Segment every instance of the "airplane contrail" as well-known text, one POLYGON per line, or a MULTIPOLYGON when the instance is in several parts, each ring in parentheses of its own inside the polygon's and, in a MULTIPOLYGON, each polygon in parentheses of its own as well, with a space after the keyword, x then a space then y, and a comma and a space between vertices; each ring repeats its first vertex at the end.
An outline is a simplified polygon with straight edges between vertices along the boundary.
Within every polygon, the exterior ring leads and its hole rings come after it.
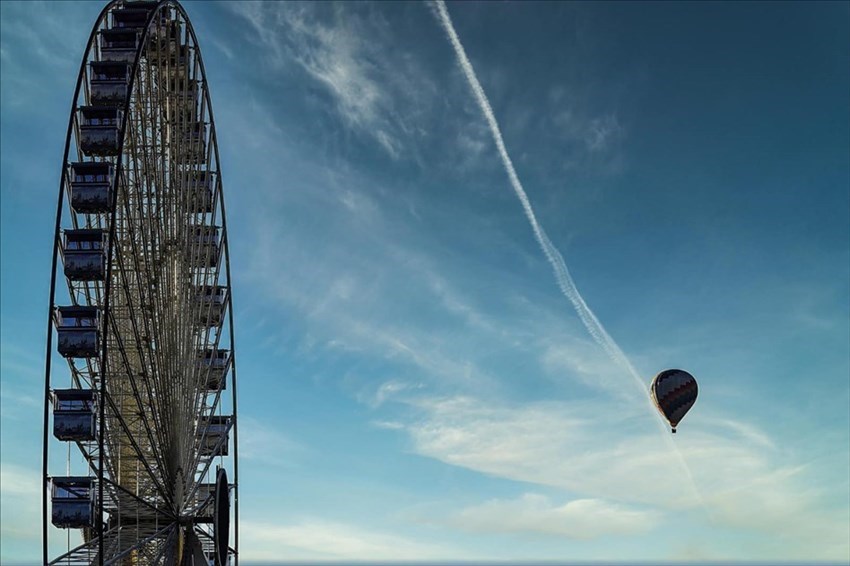
POLYGON ((697 486, 689 467, 682 454, 666 430, 666 426, 657 415, 656 409, 649 397, 647 385, 620 347, 607 332, 582 297, 572 278, 562 255, 550 240, 537 219, 533 209, 514 167, 503 140, 499 126, 487 97, 478 79, 455 30, 446 7, 444 0, 435 0, 438 18, 452 45, 462 70, 485 117, 512 187, 521 204, 538 242, 553 270, 558 285, 562 292, 569 300, 586 328, 597 344, 601 346, 611 358, 625 368, 631 375, 655 418, 654 420, 662 432, 668 446, 676 455, 689 481, 695 497, 703 509, 707 509, 705 502, 697 486))
POLYGON ((614 361, 623 366, 632 376, 643 394, 647 393, 647 387, 640 375, 622 350, 604 328, 582 297, 573 280, 561 253, 552 243, 543 228, 539 223, 505 146, 498 123, 488 99, 478 79, 455 30, 443 0, 436 0, 436 7, 440 23, 446 32, 453 47, 462 70, 467 79, 488 124, 512 187, 522 206, 536 238, 552 268, 559 288, 572 304, 585 327, 594 339, 614 361))

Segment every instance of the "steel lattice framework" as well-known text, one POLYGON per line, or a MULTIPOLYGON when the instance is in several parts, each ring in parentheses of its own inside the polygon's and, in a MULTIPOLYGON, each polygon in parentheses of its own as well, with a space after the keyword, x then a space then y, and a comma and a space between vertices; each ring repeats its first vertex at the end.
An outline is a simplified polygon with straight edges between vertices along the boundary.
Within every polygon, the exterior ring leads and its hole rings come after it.
POLYGON ((137 1, 113 0, 102 10, 91 32, 81 64, 70 112, 58 199, 50 292, 45 384, 43 474, 43 556, 45 564, 145 564, 238 563, 238 463, 236 374, 229 250, 218 148, 209 90, 197 38, 184 9, 175 0, 137 1), (57 527, 81 533, 74 545, 57 527), (64 476, 56 474, 66 456, 64 476))

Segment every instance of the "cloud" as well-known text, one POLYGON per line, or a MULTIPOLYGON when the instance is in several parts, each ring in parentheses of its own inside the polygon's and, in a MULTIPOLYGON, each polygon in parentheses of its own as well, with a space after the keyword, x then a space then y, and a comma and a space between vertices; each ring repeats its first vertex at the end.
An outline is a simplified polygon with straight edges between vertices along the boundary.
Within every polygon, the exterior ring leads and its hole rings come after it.
POLYGON ((276 524, 248 521, 240 521, 240 554, 244 560, 272 560, 276 561, 297 559, 330 560, 421 560, 455 558, 461 555, 459 551, 397 535, 342 523, 311 519, 304 519, 289 524, 276 524))
POLYGON ((12 46, 26 46, 26 52, 35 57, 40 64, 58 69, 70 69, 74 67, 82 53, 90 29, 94 21, 84 19, 85 15, 73 7, 54 6, 48 2, 28 2, 18 4, 10 3, 4 10, 4 23, 8 22, 8 26, 3 25, 4 35, 4 52, 9 53, 8 60, 15 60, 20 54, 12 55, 12 46), (79 34, 68 34, 69 25, 73 29, 81 30, 79 34), (84 25, 75 25, 86 21, 84 25))
MULTIPOLYGON (((10 390, 10 385, 4 384, 0 396, 0 419, 6 421, 10 421, 9 428, 13 426, 12 422, 25 423, 29 424, 32 420, 34 415, 39 414, 44 407, 38 398, 16 390, 10 390)), ((2 435, 5 439, 9 437, 11 431, 4 431, 2 435)), ((21 437, 21 431, 16 431, 16 437, 21 437)), ((36 438, 35 433, 30 438, 36 438)))
POLYGON ((371 399, 365 399, 365 402, 373 408, 381 406, 384 402, 397 396, 397 394, 414 389, 422 388, 422 384, 414 384, 395 380, 391 380, 381 384, 371 399))
POLYGON ((306 448, 290 438, 287 434, 269 425, 265 424, 253 417, 243 415, 239 419, 239 440, 240 458, 242 459, 280 466, 291 464, 293 454, 303 453, 306 448))
POLYGON ((2 484, 0 484, 0 491, 5 497, 10 496, 20 496, 28 498, 38 498, 40 494, 41 475, 40 471, 26 468, 16 465, 3 462, 0 466, 2 470, 2 484))
POLYGON ((9 2, 3 4, 3 14, 0 37, 3 103, 13 108, 34 104, 42 104, 62 86, 62 94, 67 97, 71 94, 78 66, 95 16, 100 8, 82 9, 77 5, 42 2, 29 2, 17 3, 9 2), (38 80, 33 80, 32 76, 38 76, 38 80))
MULTIPOLYGON (((42 400, 44 393, 44 359, 39 357, 36 351, 27 349, 5 339, 0 346, 0 371, 4 377, 0 386, 0 419, 11 421, 22 421, 30 419, 34 413, 38 415, 43 407, 42 400)), ((66 379, 60 370, 59 376, 54 374, 54 386, 58 387, 66 379)), ((3 437, 7 438, 11 431, 11 423, 8 430, 3 429, 3 437)))
POLYGON ((686 482, 673 480, 653 487, 652 472, 655 466, 664 467, 671 460, 663 444, 654 434, 637 442, 631 437, 628 442, 617 441, 614 426, 633 428, 639 424, 645 434, 653 432, 646 421, 623 405, 603 411, 600 403, 575 403, 543 402, 508 405, 481 402, 471 397, 420 398, 410 402, 424 413, 424 418, 411 424, 408 429, 417 452, 449 463, 499 477, 565 489, 593 496, 609 495, 621 500, 652 504, 660 494, 664 499, 675 498, 678 504, 694 504, 686 482), (608 426, 601 426, 609 415, 608 426))
MULTIPOLYGON (((510 184, 520 203, 527 220, 543 253, 553 269, 553 274, 558 285, 563 294, 573 306, 576 313, 596 343, 616 362, 630 374, 639 391, 644 392, 646 387, 636 369, 623 351, 606 330, 595 314, 582 297, 560 252, 547 235, 544 228, 538 220, 531 203, 515 169, 513 162, 507 151, 500 128, 488 98, 481 85, 451 20, 448 10, 443 0, 437 0, 435 4, 438 19, 443 27, 454 50, 459 64, 488 125, 510 184)), ((651 404, 645 403, 651 411, 651 404)))
MULTIPOLYGON (((293 58, 308 74, 321 83, 334 95, 341 117, 358 126, 370 126, 378 123, 380 110, 387 106, 385 91, 376 78, 377 70, 368 51, 367 41, 373 41, 358 34, 352 23, 343 20, 338 13, 329 25, 320 22, 303 8, 296 10, 285 9, 279 12, 280 18, 293 34, 293 58)), ((380 129, 378 133, 390 137, 380 129)))
POLYGON ((229 47, 225 41, 214 38, 216 37, 211 37, 209 40, 212 45, 217 49, 229 60, 234 61, 235 55, 231 47, 229 47))
MULTIPOLYGON (((281 226, 279 218, 256 224, 258 244, 254 247, 250 264, 251 283, 257 285, 263 294, 287 311, 297 313, 302 336, 311 335, 315 347, 343 356, 354 353, 380 364, 390 364, 389 374, 378 374, 366 384, 368 403, 382 402, 372 398, 379 384, 390 381, 466 384, 492 384, 491 377, 474 363, 473 349, 463 345, 482 339, 464 329, 499 331, 468 297, 439 275, 430 255, 409 244, 409 236, 404 224, 378 206, 354 205, 350 203, 374 202, 364 197, 356 179, 349 179, 349 186, 339 199, 320 185, 307 200, 323 202, 322 218, 331 233, 325 233, 322 226, 300 232, 281 226), (426 307, 436 315, 433 319, 419 317, 426 307), (309 248, 303 245, 304 237, 314 242, 309 248)), ((305 209, 314 209, 320 203, 306 202, 305 209)))
POLYGON ((624 381, 623 372, 608 359, 599 356, 595 346, 590 340, 586 340, 576 337, 569 337, 569 339, 540 339, 542 351, 541 360, 543 369, 551 375, 568 376, 590 387, 625 400, 644 401, 639 398, 639 391, 633 387, 624 387, 624 381))
POLYGON ((630 508, 599 499, 576 499, 561 505, 555 505, 546 496, 527 492, 517 499, 509 500, 494 499, 479 505, 465 508, 451 519, 451 524, 464 530, 489 533, 536 533, 572 539, 589 539, 609 535, 631 535, 648 532, 657 526, 660 517, 657 512, 630 508))
MULTIPOLYGON (((377 408, 390 397, 378 389, 388 383, 415 383, 420 388, 435 388, 452 393, 477 390, 496 396, 505 394, 505 388, 522 389, 543 381, 549 387, 568 388, 578 384, 595 391, 636 399, 635 387, 623 388, 621 371, 583 333, 566 304, 559 307, 554 298, 520 287, 524 278, 499 265, 458 256, 441 236, 409 221, 397 199, 382 198, 391 188, 355 172, 341 174, 342 179, 323 174, 321 165, 304 161, 293 174, 299 186, 269 194, 257 219, 253 220, 254 237, 239 272, 247 285, 291 323, 267 329, 263 338, 267 347, 296 349, 305 356, 323 355, 351 361, 342 378, 360 401, 377 408), (513 379, 501 379, 507 371, 513 379)), ((474 241, 463 240, 462 245, 506 252, 523 264, 542 260, 512 245, 499 230, 485 226, 469 233, 474 241)), ((437 211, 441 218, 456 211, 437 211)))
POLYGON ((550 100, 551 105, 550 112, 552 124, 555 128, 555 136, 572 145, 579 154, 585 154, 580 158, 587 161, 594 154, 598 155, 614 150, 616 144, 624 137, 625 131, 617 115, 613 112, 602 115, 593 115, 582 109, 579 102, 568 97, 557 96, 550 100))
MULTIPOLYGON (((785 462, 764 433, 747 424, 724 419, 725 427, 706 426, 694 418, 677 441, 699 491, 695 494, 686 469, 668 444, 658 437, 652 424, 641 413, 615 402, 529 403, 514 405, 484 403, 468 397, 443 398, 422 398, 408 403, 421 411, 422 418, 404 423, 416 453, 453 465, 519 482, 557 488, 580 495, 583 500, 601 500, 623 509, 636 505, 649 506, 650 510, 672 513, 705 508, 710 521, 718 526, 783 537, 795 557, 816 556, 829 559, 845 556, 850 544, 847 535, 850 524, 845 512, 830 507, 830 495, 809 484, 807 467, 785 462)), ((535 510, 526 518, 511 517, 512 513, 489 513, 500 518, 484 523, 486 505, 468 512, 470 524, 491 529, 522 530, 538 524, 536 519, 559 508, 539 499, 492 503, 496 507, 527 507, 535 510)))
POLYGON ((2 516, 0 523, 0 531, 5 540, 18 539, 32 540, 40 537, 41 514, 41 470, 27 468, 3 461, 0 465, 0 510, 2 516))
POLYGON ((595 152, 603 151, 609 149, 613 141, 622 135, 623 130, 618 121, 616 115, 607 115, 600 118, 593 118, 588 125, 585 141, 587 147, 590 151, 595 152))
POLYGON ((416 72, 416 62, 400 49, 386 20, 366 6, 343 5, 325 6, 245 2, 228 5, 232 11, 249 23, 255 34, 251 37, 260 47, 261 57, 273 68, 280 70, 299 68, 329 95, 335 112, 351 130, 370 137, 393 159, 415 152, 410 146, 411 137, 421 136, 425 130, 417 124, 417 111, 408 111, 408 107, 420 109, 428 105, 428 93, 435 93, 436 89, 428 80, 416 72))

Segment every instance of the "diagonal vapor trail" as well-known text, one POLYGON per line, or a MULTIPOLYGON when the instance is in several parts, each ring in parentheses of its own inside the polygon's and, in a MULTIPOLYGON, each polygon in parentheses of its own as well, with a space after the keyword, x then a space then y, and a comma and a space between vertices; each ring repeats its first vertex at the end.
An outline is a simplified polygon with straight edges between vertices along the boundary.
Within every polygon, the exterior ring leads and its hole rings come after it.
POLYGON ((525 191, 520 181, 504 143, 498 123, 488 99, 477 77, 451 20, 444 0, 435 0, 438 19, 448 36, 464 74, 486 119, 512 187, 521 204, 538 242, 553 270, 558 286, 571 303, 586 328, 593 338, 615 362, 621 365, 629 372, 651 411, 668 445, 676 455, 688 479, 696 499, 705 510, 706 504, 696 484, 687 462, 667 432, 666 426, 659 417, 648 393, 648 389, 640 375, 622 350, 604 328, 582 297, 572 278, 562 255, 549 239, 543 228, 538 221, 525 191))
POLYGON ((586 303, 576 287, 561 253, 551 242, 538 220, 516 172, 503 140, 500 129, 489 101, 478 79, 454 28, 443 0, 436 0, 436 6, 439 19, 452 44, 463 72, 467 79, 488 124, 509 179, 517 197, 520 201, 537 240, 552 268, 559 288, 572 304, 584 325, 593 338, 613 360, 628 370, 643 395, 649 392, 640 375, 622 350, 604 328, 598 319, 586 303))

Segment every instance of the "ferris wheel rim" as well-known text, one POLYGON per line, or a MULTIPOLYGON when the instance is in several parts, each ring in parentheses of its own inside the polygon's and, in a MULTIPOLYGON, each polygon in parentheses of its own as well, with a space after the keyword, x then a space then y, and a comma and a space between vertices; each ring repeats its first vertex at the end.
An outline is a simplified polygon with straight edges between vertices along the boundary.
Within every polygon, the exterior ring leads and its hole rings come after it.
MULTIPOLYGON (((109 191, 112 196, 107 241, 106 275, 104 279, 103 307, 104 319, 110 311, 110 302, 116 222, 118 210, 118 194, 124 163, 128 123, 136 79, 140 71, 140 61, 147 48, 149 35, 157 16, 168 8, 174 8, 186 26, 186 42, 195 45, 194 55, 203 83, 202 91, 210 126, 210 148, 213 152, 219 179, 216 194, 221 211, 221 228, 222 234, 220 254, 224 261, 224 272, 229 288, 231 281, 230 258, 224 197, 220 181, 220 162, 213 110, 203 59, 196 34, 187 13, 177 0, 160 0, 149 11, 137 44, 128 79, 126 99, 123 104, 117 152, 114 165, 115 171, 109 191)), ((47 483, 50 477, 48 468, 49 418, 51 401, 52 335, 53 314, 55 310, 57 274, 66 188, 70 188, 68 168, 72 137, 76 139, 77 152, 81 151, 75 130, 83 86, 89 86, 85 83, 87 66, 91 62, 97 36, 104 28, 113 9, 133 4, 124 0, 111 0, 101 11, 94 23, 84 50, 72 101, 63 156, 54 235, 47 329, 47 344, 45 370, 45 392, 43 422, 42 511, 43 563, 48 563, 47 483)), ((231 380, 233 448, 235 528, 234 555, 238 565, 238 436, 234 318, 231 289, 229 289, 227 309, 231 358, 229 371, 231 380)), ((107 403, 106 378, 99 381, 101 400, 99 404, 98 464, 99 516, 103 517, 105 478, 104 452, 105 432, 105 411, 107 403)), ((107 337, 109 333, 105 330, 100 338, 99 356, 105 362, 109 347, 107 337)), ((100 561, 104 558, 104 524, 100 519, 97 524, 100 561)), ((159 493, 167 496, 168 490, 160 489, 159 493)), ((155 480, 156 474, 151 472, 150 477, 155 480)))

